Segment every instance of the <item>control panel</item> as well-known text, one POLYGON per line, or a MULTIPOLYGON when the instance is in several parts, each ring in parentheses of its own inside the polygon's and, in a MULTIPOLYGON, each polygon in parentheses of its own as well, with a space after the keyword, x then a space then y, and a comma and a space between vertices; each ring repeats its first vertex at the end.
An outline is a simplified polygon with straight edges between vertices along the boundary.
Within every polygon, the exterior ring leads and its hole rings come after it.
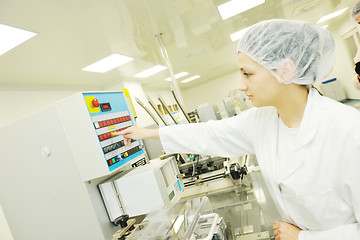
POLYGON ((140 141, 132 140, 131 145, 129 146, 125 146, 123 136, 113 136, 112 133, 121 131, 135 124, 127 105, 125 95, 123 92, 102 92, 100 93, 83 93, 83 94, 96 134, 110 172, 129 162, 144 153, 144 151, 140 141))

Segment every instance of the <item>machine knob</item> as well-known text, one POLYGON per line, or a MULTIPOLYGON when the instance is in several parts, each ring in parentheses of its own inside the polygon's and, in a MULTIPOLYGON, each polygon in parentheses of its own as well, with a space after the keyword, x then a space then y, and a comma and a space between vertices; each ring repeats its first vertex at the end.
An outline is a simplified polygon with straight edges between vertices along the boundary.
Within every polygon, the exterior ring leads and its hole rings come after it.
POLYGON ((127 222, 129 219, 129 215, 121 215, 121 216, 115 219, 114 222, 116 225, 120 225, 122 229, 123 228, 124 228, 128 226, 127 222))
POLYGON ((92 106, 95 107, 99 107, 100 105, 99 100, 96 98, 95 97, 92 101, 92 106))

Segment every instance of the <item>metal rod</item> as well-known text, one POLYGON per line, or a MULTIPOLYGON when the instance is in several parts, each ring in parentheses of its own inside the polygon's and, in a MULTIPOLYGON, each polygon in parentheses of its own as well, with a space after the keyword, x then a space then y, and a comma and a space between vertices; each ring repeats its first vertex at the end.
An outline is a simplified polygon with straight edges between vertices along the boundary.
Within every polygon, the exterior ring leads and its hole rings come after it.
POLYGON ((178 99, 173 89, 171 90, 173 91, 171 91, 175 100, 181 111, 189 123, 191 123, 191 120, 189 116, 178 99))
POLYGON ((173 113, 169 110, 167 105, 164 100, 160 97, 158 97, 158 99, 162 105, 165 110, 169 115, 175 124, 179 124, 179 122, 174 118, 173 113))
POLYGON ((161 49, 162 56, 168 68, 170 73, 170 77, 172 80, 172 85, 176 92, 179 98, 180 103, 183 104, 183 102, 180 90, 175 78, 174 75, 173 69, 165 47, 162 42, 161 37, 162 33, 159 33, 154 36, 158 39, 158 40, 160 47, 160 51, 161 49))
POLYGON ((155 122, 158 126, 160 126, 159 123, 155 117, 145 105, 136 97, 135 98, 136 102, 146 111, 155 122))
POLYGON ((148 101, 150 105, 154 110, 165 125, 166 126, 168 126, 168 124, 163 117, 159 111, 156 107, 152 100, 149 98, 148 97, 148 101))

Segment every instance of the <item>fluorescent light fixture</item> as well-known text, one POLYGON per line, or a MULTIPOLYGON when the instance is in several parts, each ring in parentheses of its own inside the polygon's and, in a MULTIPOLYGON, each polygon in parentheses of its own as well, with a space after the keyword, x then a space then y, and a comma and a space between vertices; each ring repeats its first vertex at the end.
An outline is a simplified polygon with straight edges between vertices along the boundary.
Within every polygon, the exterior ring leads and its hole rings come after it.
MULTIPOLYGON (((176 79, 180 78, 189 74, 188 72, 182 72, 174 75, 175 79, 176 79)), ((166 81, 171 81, 171 77, 167 77, 169 78, 163 79, 166 81)))
POLYGON ((240 13, 244 12, 248 10, 264 3, 265 3, 265 0, 232 0, 230 1, 220 5, 217 7, 220 14, 220 15, 224 21, 225 20, 240 13))
POLYGON ((348 7, 345 8, 340 10, 327 15, 322 17, 323 18, 320 18, 318 22, 317 23, 317 24, 320 23, 324 22, 328 20, 336 17, 339 16, 345 12, 348 8, 348 7))
POLYGON ((196 75, 194 76, 181 81, 181 83, 186 83, 194 80, 198 78, 200 78, 200 76, 198 75, 196 75))
POLYGON ((161 65, 157 65, 155 66, 150 68, 139 73, 133 76, 140 78, 145 78, 157 73, 166 69, 167 69, 167 68, 161 65))
POLYGON ((6 25, 0 24, 0 37, 1 35, 0 42, 0 55, 2 55, 26 41, 37 35, 37 33, 13 27, 6 25))
POLYGON ((240 39, 241 37, 251 26, 246 28, 240 30, 240 31, 230 34, 230 37, 232 41, 235 41, 240 39))
POLYGON ((133 58, 125 56, 118 54, 113 54, 100 60, 82 69, 83 71, 96 72, 100 73, 104 73, 122 65, 132 60, 133 60, 133 58))

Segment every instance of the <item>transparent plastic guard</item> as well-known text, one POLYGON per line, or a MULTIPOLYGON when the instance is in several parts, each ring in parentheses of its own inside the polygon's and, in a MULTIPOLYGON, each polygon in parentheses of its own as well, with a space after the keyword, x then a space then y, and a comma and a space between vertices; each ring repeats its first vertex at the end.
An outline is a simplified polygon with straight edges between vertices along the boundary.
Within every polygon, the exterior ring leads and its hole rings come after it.
POLYGON ((201 197, 185 201, 180 202, 169 208, 164 208, 154 212, 149 213, 142 223, 138 224, 133 232, 127 239, 132 240, 151 240, 174 239, 189 240, 194 239, 207 240, 211 240, 217 225, 219 218, 217 214, 213 213, 208 197, 201 197))

